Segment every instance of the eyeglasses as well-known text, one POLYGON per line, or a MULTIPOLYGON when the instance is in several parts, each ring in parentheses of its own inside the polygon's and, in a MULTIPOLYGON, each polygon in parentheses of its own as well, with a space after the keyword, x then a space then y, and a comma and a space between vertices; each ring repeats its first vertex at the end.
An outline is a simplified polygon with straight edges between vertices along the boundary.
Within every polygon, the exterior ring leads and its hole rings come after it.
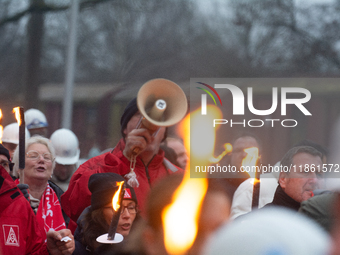
POLYGON ((10 169, 10 171, 13 167, 14 163, 7 161, 1 161, 0 164, 2 166, 5 168, 10 169))
POLYGON ((41 155, 45 161, 48 162, 52 162, 54 159, 50 153, 47 153, 41 154, 36 151, 30 151, 26 153, 27 158, 33 160, 37 160, 41 155))
MULTIPOLYGON (((139 211, 138 210, 137 206, 130 205, 128 206, 122 206, 121 213, 121 215, 124 214, 126 208, 129 213, 130 214, 135 214, 139 211)), ((107 206, 105 207, 103 208, 109 208, 113 210, 112 206, 107 206)))

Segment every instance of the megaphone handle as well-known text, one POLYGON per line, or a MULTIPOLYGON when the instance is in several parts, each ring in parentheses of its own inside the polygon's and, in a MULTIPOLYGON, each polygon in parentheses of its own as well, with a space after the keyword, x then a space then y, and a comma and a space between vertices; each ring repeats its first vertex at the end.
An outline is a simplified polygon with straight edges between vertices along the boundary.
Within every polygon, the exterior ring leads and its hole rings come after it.
POLYGON ((139 129, 141 127, 143 118, 145 117, 141 116, 137 124, 135 129, 139 129))
MULTIPOLYGON (((142 124, 143 116, 141 116, 137 124, 135 129, 139 129, 140 128, 142 124)), ((133 155, 135 155, 135 156, 139 154, 140 149, 137 147, 135 147, 132 151, 133 155)))
POLYGON ((135 156, 139 154, 140 148, 136 147, 132 150, 132 154, 135 156))
POLYGON ((136 155, 132 155, 131 157, 130 164, 130 171, 134 171, 136 162, 136 155))

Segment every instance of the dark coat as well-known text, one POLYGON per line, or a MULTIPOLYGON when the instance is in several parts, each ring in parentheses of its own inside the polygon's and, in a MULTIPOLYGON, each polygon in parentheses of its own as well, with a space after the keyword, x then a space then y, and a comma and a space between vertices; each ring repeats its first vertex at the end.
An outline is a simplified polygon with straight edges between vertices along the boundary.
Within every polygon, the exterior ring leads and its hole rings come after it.
POLYGON ((271 203, 267 204, 262 208, 265 208, 271 206, 282 206, 291 209, 295 211, 298 211, 300 207, 300 202, 298 202, 293 199, 286 194, 283 190, 279 184, 274 195, 273 201, 271 203))
POLYGON ((330 232, 334 222, 335 216, 332 210, 336 199, 336 194, 329 192, 325 192, 325 193, 318 195, 315 196, 307 200, 302 202, 299 211, 300 212, 314 220, 322 227, 328 232, 330 232))

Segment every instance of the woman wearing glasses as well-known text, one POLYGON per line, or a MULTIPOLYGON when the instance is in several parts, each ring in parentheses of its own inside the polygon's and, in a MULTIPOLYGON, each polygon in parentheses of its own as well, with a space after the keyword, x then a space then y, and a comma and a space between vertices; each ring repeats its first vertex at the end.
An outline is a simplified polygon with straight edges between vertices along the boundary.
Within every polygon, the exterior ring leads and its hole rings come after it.
MULTIPOLYGON (((74 254, 106 254, 106 252, 113 254, 119 250, 122 244, 106 245, 108 244, 101 244, 96 241, 96 238, 107 233, 114 213, 112 205, 112 199, 118 188, 117 182, 125 181, 123 177, 114 173, 99 173, 91 175, 89 180, 88 187, 91 193, 91 206, 87 207, 80 216, 77 222, 78 227, 75 232, 76 249, 74 254)), ((135 220, 139 218, 137 198, 133 188, 127 184, 122 202, 122 207, 120 216, 117 227, 116 233, 123 235, 124 239, 128 236, 135 220)))
POLYGON ((54 160, 55 156, 55 151, 50 141, 46 138, 38 136, 34 136, 26 140, 25 149, 25 167, 22 171, 18 169, 19 163, 19 155, 18 148, 15 150, 13 158, 14 168, 14 174, 20 178, 15 181, 18 183, 23 183, 28 184, 29 200, 31 206, 37 217, 37 220, 42 230, 46 233, 51 229, 58 230, 66 228, 65 220, 64 220, 61 207, 59 202, 59 198, 62 192, 57 186, 49 181, 53 172, 55 164, 54 160))

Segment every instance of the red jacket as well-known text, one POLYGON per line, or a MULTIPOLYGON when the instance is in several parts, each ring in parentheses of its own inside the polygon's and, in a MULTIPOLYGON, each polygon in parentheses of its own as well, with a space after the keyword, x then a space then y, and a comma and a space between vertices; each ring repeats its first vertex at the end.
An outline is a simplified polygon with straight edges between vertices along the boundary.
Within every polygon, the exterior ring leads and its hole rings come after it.
POLYGON ((0 167, 0 254, 6 255, 29 254, 49 254, 41 232, 34 213, 29 203, 17 187, 10 176, 3 167, 0 167))
MULTIPOLYGON (((124 176, 130 172, 130 162, 122 153, 125 146, 124 140, 122 138, 112 152, 108 152, 93 158, 87 161, 79 167, 72 177, 67 191, 61 196, 61 205, 63 209, 73 222, 69 224, 68 228, 74 232, 76 226, 75 223, 84 209, 91 204, 91 193, 88 188, 88 182, 91 175, 96 173, 113 172, 124 176)), ((164 163, 164 153, 161 149, 154 157, 147 167, 145 166, 141 159, 137 156, 135 170, 139 184, 139 188, 134 188, 136 193, 139 209, 143 211, 146 198, 152 184, 157 180, 165 176, 178 170, 182 172, 183 170, 173 165, 168 161, 164 163)))

